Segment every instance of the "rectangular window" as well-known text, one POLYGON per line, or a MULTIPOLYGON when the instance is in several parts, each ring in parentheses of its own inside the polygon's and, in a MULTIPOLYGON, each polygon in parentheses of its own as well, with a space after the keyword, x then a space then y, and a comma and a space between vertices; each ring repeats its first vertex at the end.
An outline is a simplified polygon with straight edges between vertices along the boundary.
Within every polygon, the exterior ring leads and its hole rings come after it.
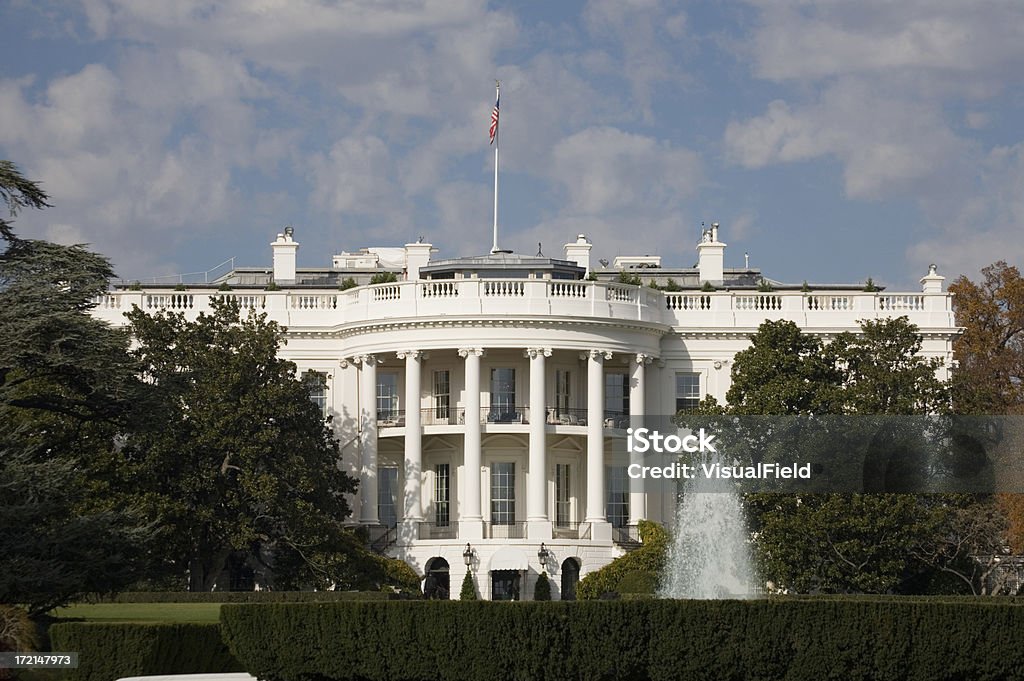
POLYGON ((608 522, 614 527, 623 527, 628 524, 629 514, 629 480, 626 466, 607 466, 606 471, 606 513, 608 522))
POLYGON ((377 420, 392 421, 397 420, 399 400, 398 399, 398 375, 395 373, 378 372, 377 377, 377 420))
POLYGON ((515 523, 515 462, 494 462, 491 466, 491 522, 495 525, 511 525, 515 523))
POLYGON ((571 521, 570 464, 556 464, 555 471, 555 484, 556 488, 555 501, 555 518, 557 527, 568 527, 571 521))
POLYGON ((444 424, 448 422, 450 411, 450 374, 449 370, 437 370, 433 372, 433 406, 435 422, 444 424))
POLYGON ((397 526, 398 519, 396 502, 398 495, 398 467, 379 467, 378 472, 378 515, 381 525, 392 528, 397 526))
POLYGON ((327 377, 324 372, 314 371, 307 371, 303 373, 303 377, 309 387, 311 400, 320 410, 322 415, 327 416, 327 377))
POLYGON ((520 420, 516 408, 516 385, 514 368, 495 368, 491 370, 490 395, 490 407, 487 421, 494 422, 515 422, 520 420))
POLYGON ((696 373, 676 373, 676 413, 681 411, 690 413, 696 410, 699 404, 701 396, 700 387, 700 374, 696 373))
POLYGON ((630 383, 628 375, 624 372, 610 372, 605 374, 605 418, 615 419, 629 415, 629 391, 630 383))
POLYGON ((435 524, 439 527, 448 527, 450 523, 450 464, 435 464, 434 494, 435 524))
POLYGON ((558 369, 555 373, 555 414, 557 418, 569 414, 571 395, 571 373, 567 370, 558 369))

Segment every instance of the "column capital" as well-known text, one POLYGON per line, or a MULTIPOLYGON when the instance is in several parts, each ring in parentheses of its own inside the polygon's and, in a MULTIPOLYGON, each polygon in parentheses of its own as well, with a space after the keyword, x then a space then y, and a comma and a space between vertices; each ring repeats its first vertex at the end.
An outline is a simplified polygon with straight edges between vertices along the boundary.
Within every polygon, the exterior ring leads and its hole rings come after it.
POLYGON ((368 354, 361 354, 363 355, 358 355, 348 358, 342 360, 343 363, 350 363, 356 365, 375 366, 378 362, 376 355, 368 354))
POLYGON ((396 355, 398 359, 427 359, 429 354, 424 351, 413 349, 407 350, 397 351, 396 355))
POLYGON ((485 353, 485 349, 481 348, 459 348, 458 353, 460 357, 465 359, 471 354, 481 358, 485 353))
POLYGON ((655 359, 652 355, 643 353, 638 353, 632 359, 633 362, 640 365, 650 365, 655 359))
POLYGON ((584 360, 588 359, 599 360, 597 359, 612 360, 613 354, 610 350, 592 349, 581 353, 580 354, 580 359, 584 360))
POLYGON ((532 359, 538 356, 551 357, 553 349, 549 348, 533 347, 535 348, 528 348, 524 350, 524 356, 532 359))

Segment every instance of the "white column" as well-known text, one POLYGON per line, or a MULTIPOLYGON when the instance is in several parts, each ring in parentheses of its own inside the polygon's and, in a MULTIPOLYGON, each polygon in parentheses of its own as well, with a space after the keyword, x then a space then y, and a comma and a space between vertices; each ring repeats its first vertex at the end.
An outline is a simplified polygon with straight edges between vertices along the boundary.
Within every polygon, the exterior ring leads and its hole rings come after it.
POLYGON ((463 496, 461 500, 460 523, 460 539, 482 539, 481 486, 480 482, 482 458, 481 451, 480 397, 480 359, 484 351, 478 348, 463 348, 458 351, 460 356, 465 359, 464 422, 464 435, 463 496))
POLYGON ((528 348, 524 354, 530 359, 529 388, 529 467, 527 497, 527 516, 530 539, 551 539, 551 528, 548 515, 547 494, 546 418, 546 401, 545 358, 551 356, 552 352, 551 348, 528 348))
POLYGON ((607 525, 605 503, 604 427, 604 380, 603 363, 605 359, 611 359, 611 352, 592 350, 582 356, 587 359, 588 368, 587 393, 587 477, 586 522, 592 523, 592 538, 597 539, 599 525, 607 525))
POLYGON ((405 455, 404 466, 405 470, 404 521, 421 522, 423 518, 422 495, 422 457, 421 400, 421 385, 422 353, 416 349, 397 353, 398 358, 405 360, 405 455))
MULTIPOLYGON (((643 427, 646 413, 646 375, 645 367, 652 362, 652 358, 645 354, 638 354, 631 360, 630 393, 630 424, 633 429, 643 427)), ((647 516, 645 491, 643 478, 634 478, 630 477, 629 525, 635 525, 647 516)), ((638 464, 642 466, 645 458, 639 453, 630 453, 630 464, 638 464)))
POLYGON ((372 355, 363 355, 353 359, 360 365, 359 384, 359 427, 361 452, 360 489, 361 500, 360 523, 371 525, 379 524, 378 507, 377 434, 376 393, 377 388, 376 369, 376 357, 372 355))

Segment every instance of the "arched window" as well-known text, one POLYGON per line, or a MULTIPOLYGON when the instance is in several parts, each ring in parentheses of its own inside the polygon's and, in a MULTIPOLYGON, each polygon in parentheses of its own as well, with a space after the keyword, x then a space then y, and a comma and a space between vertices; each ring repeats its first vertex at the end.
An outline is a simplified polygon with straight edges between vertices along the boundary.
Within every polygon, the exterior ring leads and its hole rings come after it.
POLYGON ((443 557, 434 557, 427 561, 426 566, 426 576, 423 589, 424 595, 427 599, 439 600, 448 600, 450 597, 450 577, 449 564, 443 557))

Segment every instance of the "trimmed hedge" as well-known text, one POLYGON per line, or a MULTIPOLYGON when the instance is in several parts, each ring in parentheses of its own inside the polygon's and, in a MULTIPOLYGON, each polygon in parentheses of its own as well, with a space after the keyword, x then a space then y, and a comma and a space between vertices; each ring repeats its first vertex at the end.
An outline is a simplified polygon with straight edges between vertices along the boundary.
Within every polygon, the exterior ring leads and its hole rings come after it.
POLYGON ((216 591, 218 592, 123 592, 107 598, 101 598, 96 602, 107 603, 249 603, 314 602, 361 601, 376 601, 397 600, 401 598, 398 594, 376 591, 265 591, 234 592, 216 591))
POLYGON ((652 521, 641 520, 638 529, 642 543, 640 547, 618 558, 601 568, 586 575, 578 584, 575 595, 581 600, 599 599, 606 593, 653 593, 656 588, 659 576, 664 570, 670 536, 662 526, 652 521))
POLYGON ((816 600, 769 599, 746 601, 608 601, 540 603, 442 602, 225 605, 221 612, 223 638, 250 674, 269 681, 342 680, 378 681, 577 680, 605 679, 791 681, 830 679, 886 681, 999 680, 1021 678, 1024 657, 1024 606, 1010 602, 980 599, 971 602, 834 599, 816 600))
POLYGON ((112 681, 121 677, 160 674, 237 672, 245 670, 229 651, 221 637, 219 624, 184 624, 96 623, 73 622, 54 624, 49 631, 54 651, 79 651, 79 668, 62 672, 69 681, 112 681))

